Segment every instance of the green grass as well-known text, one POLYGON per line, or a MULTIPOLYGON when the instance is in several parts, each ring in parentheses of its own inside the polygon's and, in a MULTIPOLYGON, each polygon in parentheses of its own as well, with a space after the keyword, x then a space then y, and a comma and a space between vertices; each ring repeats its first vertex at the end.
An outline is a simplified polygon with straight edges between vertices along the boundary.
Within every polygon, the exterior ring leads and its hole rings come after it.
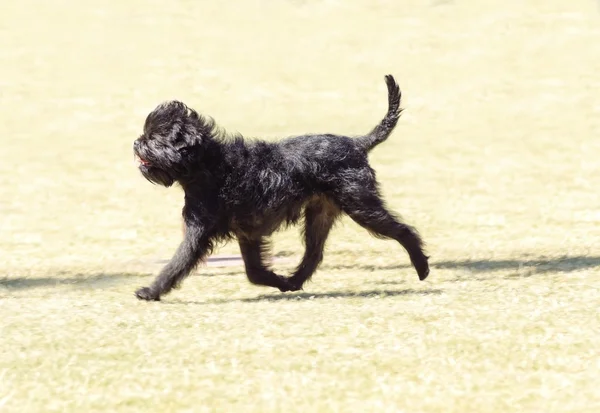
MULTIPOLYGON (((365 1, 161 2, 157 1, 91 2, 27 0, 0 4, 0 382, 0 412, 210 411, 599 412, 600 340, 600 162, 600 14, 594 1, 365 1), (370 156, 389 206, 421 231, 432 257, 432 275, 421 283, 397 243, 374 239, 346 218, 331 235, 323 266, 303 293, 285 294, 249 285, 239 264, 202 267, 161 303, 137 302, 132 291, 150 282, 180 242, 181 190, 152 187, 136 171, 131 148, 147 113, 160 101, 178 97, 229 130, 270 139, 307 132, 359 134, 369 131, 386 111, 383 74, 393 73, 403 89, 405 111, 395 134, 370 156)), ((275 235, 276 270, 287 275, 303 253, 296 229, 275 235)), ((217 254, 239 254, 236 244, 222 246, 217 254)))

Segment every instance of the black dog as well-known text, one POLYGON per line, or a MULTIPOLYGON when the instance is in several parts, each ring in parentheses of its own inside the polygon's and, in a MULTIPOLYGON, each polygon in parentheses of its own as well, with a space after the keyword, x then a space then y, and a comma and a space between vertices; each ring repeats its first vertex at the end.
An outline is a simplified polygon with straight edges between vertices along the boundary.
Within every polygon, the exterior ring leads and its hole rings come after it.
POLYGON ((389 74, 385 79, 387 84, 389 107, 386 117, 367 135, 356 138, 328 134, 293 137, 276 143, 243 140, 241 136, 229 136, 217 128, 213 120, 202 116, 179 101, 164 102, 147 116, 143 134, 134 143, 134 152, 140 162, 140 171, 148 181, 168 187, 178 181, 185 193, 183 216, 185 225, 184 238, 176 253, 150 287, 141 288, 135 293, 139 299, 157 300, 179 284, 212 249, 216 242, 237 238, 248 278, 254 284, 274 287, 283 292, 300 290, 322 261, 324 245, 332 226, 341 213, 345 213, 375 236, 395 239, 406 249, 420 279, 424 280, 429 274, 428 258, 423 252, 421 240, 415 229, 403 223, 386 209, 379 193, 374 171, 368 163, 367 153, 390 135, 400 117, 400 90, 393 77, 389 74), (267 265, 270 249, 268 236, 281 227, 296 223, 304 215, 304 239, 306 250, 301 262, 290 278, 277 275, 267 265))

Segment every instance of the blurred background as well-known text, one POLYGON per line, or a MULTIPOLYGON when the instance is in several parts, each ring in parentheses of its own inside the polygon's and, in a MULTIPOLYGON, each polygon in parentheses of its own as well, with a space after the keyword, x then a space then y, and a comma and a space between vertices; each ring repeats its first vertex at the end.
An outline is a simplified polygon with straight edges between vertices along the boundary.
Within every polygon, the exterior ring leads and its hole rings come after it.
POLYGON ((597 241, 600 234, 589 225, 600 221, 598 207, 599 104, 597 98, 600 85, 599 12, 593 1, 564 4, 557 1, 505 2, 486 0, 477 2, 451 1, 286 1, 270 0, 223 3, 199 1, 87 1, 81 4, 66 0, 47 2, 28 0, 3 4, 0 23, 0 85, 2 198, 0 219, 5 260, 19 268, 24 264, 95 263, 166 251, 165 243, 177 245, 181 192, 150 187, 139 175, 132 158, 131 143, 140 133, 146 114, 164 99, 179 99, 215 119, 225 129, 268 139, 309 132, 328 132, 357 135, 369 130, 387 109, 383 74, 393 73, 402 87, 406 110, 395 135, 371 156, 392 206, 416 224, 440 253, 466 250, 468 254, 556 249, 565 252, 581 248, 584 236, 597 241))
MULTIPOLYGON (((121 303, 134 306, 132 288, 150 280, 180 242, 181 189, 152 186, 140 176, 133 158, 132 141, 140 135, 146 115, 162 100, 178 99, 214 119, 226 130, 271 140, 312 131, 356 135, 369 131, 384 115, 387 103, 383 75, 393 73, 402 88, 405 111, 394 134, 370 156, 389 206, 421 231, 433 258, 432 284, 408 284, 408 290, 433 288, 445 292, 427 306, 461 302, 467 312, 485 302, 503 302, 486 313, 490 324, 478 325, 481 332, 495 329, 515 290, 502 290, 508 278, 549 272, 548 278, 527 284, 533 306, 542 284, 551 292, 562 279, 586 316, 564 319, 565 326, 578 324, 582 346, 599 338, 584 327, 596 321, 597 296, 585 289, 599 280, 600 202, 600 13, 597 1, 437 0, 250 0, 233 2, 130 0, 125 1, 21 0, 0 3, 0 281, 0 308, 4 302, 4 349, 20 343, 31 358, 40 336, 53 343, 51 328, 65 311, 95 302, 103 304, 89 326, 72 325, 73 337, 85 330, 91 338, 102 324, 122 312, 121 303), (65 287, 58 298, 55 287, 67 283, 81 285, 76 297, 65 287), (490 276, 490 280, 468 290, 472 278, 490 276), (34 317, 39 312, 56 315, 42 322, 34 317), (486 293, 504 291, 501 299, 486 293)), ((331 235, 323 268, 310 288, 317 292, 337 288, 361 291, 364 272, 417 282, 405 256, 393 242, 373 239, 346 218, 331 235)), ((420 398, 421 403, 395 400, 397 388, 363 393, 364 409, 391 405, 376 401, 387 400, 417 412, 442 406, 486 410, 478 403, 487 398, 490 410, 540 405, 542 397, 496 391, 494 377, 469 371, 485 390, 469 392, 461 405, 447 402, 470 387, 459 379, 458 392, 441 399, 420 398)), ((26 397, 53 380, 64 386, 64 394, 91 370, 63 380, 58 366, 36 385, 12 355, 0 358, 14 384, 2 394, 7 406, 41 407, 26 397)), ((188 281, 178 297, 250 297, 266 292, 247 285, 240 265, 234 278, 188 281)), ((297 228, 275 236, 275 249, 286 273, 301 254, 297 228)), ((566 382, 583 393, 578 402, 565 395, 563 406, 593 407, 592 371, 566 382)), ((235 331, 242 338, 265 310, 263 303, 246 303, 242 312, 250 318, 215 331, 235 331)), ((344 396, 328 404, 317 404, 328 391, 291 380, 290 388, 305 389, 313 406, 344 408, 344 396)), ((431 376, 434 384, 458 379, 450 363, 431 376)), ((278 409, 295 392, 286 390, 258 410, 278 409)), ((334 363, 346 363, 369 378, 370 370, 357 360, 341 358, 334 363)), ((109 346, 126 346, 131 324, 126 325, 109 346)), ((127 386, 115 375, 114 407, 127 398, 117 390, 127 386)), ((156 340, 151 326, 136 318, 148 330, 138 331, 141 342, 156 340)), ((94 406, 84 394, 75 404, 49 404, 57 408, 94 406)), ((408 311, 401 302, 382 304, 381 311, 408 311)), ((220 248, 218 255, 238 255, 235 243, 220 248)), ((516 365, 529 358, 508 345, 497 352, 516 351, 516 365)), ((165 363, 157 377, 180 376, 165 363)), ((422 396, 418 379, 415 387, 401 389, 407 395, 422 396)), ((146 307, 135 307, 134 317, 155 314, 146 307)), ((182 317, 196 317, 198 310, 177 308, 182 317)), ((258 381, 250 365, 237 373, 258 381)), ((357 307, 352 304, 344 321, 351 325, 357 307)), ((399 381, 410 380, 409 373, 390 372, 399 381)), ((448 320, 439 320, 442 333, 450 334, 448 320)), ((218 275, 224 270, 200 268, 197 272, 218 275)), ((549 394, 561 387, 560 380, 545 387, 549 394)), ((161 388, 159 377, 142 388, 161 388)), ((416 296, 415 309, 431 298, 416 296)), ((508 312, 504 329, 518 316, 508 312)), ((94 370, 110 377, 111 366, 94 370)), ((592 365, 581 358, 566 364, 592 365)), ((294 317, 278 306, 280 317, 294 317)), ((277 374, 266 381, 286 382, 277 374)), ((227 319, 225 309, 211 310, 227 319)), ((76 350, 56 345, 70 355, 76 350)), ((508 361, 495 359, 498 369, 508 361)), ((223 410, 238 405, 221 403, 223 410)), ((557 343, 557 355, 566 349, 557 343)))

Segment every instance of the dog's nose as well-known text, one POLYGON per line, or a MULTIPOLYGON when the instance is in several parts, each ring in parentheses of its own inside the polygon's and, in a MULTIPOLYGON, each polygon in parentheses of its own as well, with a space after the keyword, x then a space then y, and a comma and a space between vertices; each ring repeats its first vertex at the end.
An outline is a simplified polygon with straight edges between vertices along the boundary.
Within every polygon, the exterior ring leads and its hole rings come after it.
POLYGON ((133 144, 134 151, 135 150, 137 149, 139 145, 139 141, 136 139, 133 144))

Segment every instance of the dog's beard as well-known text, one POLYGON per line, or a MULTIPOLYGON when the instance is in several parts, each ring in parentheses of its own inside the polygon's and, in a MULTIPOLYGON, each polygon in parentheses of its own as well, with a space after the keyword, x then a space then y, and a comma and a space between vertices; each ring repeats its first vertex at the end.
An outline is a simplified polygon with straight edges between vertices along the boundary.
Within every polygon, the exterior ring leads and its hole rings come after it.
POLYGON ((160 168, 153 166, 145 164, 141 164, 139 168, 142 174, 149 182, 167 187, 170 187, 176 180, 166 171, 160 168))

